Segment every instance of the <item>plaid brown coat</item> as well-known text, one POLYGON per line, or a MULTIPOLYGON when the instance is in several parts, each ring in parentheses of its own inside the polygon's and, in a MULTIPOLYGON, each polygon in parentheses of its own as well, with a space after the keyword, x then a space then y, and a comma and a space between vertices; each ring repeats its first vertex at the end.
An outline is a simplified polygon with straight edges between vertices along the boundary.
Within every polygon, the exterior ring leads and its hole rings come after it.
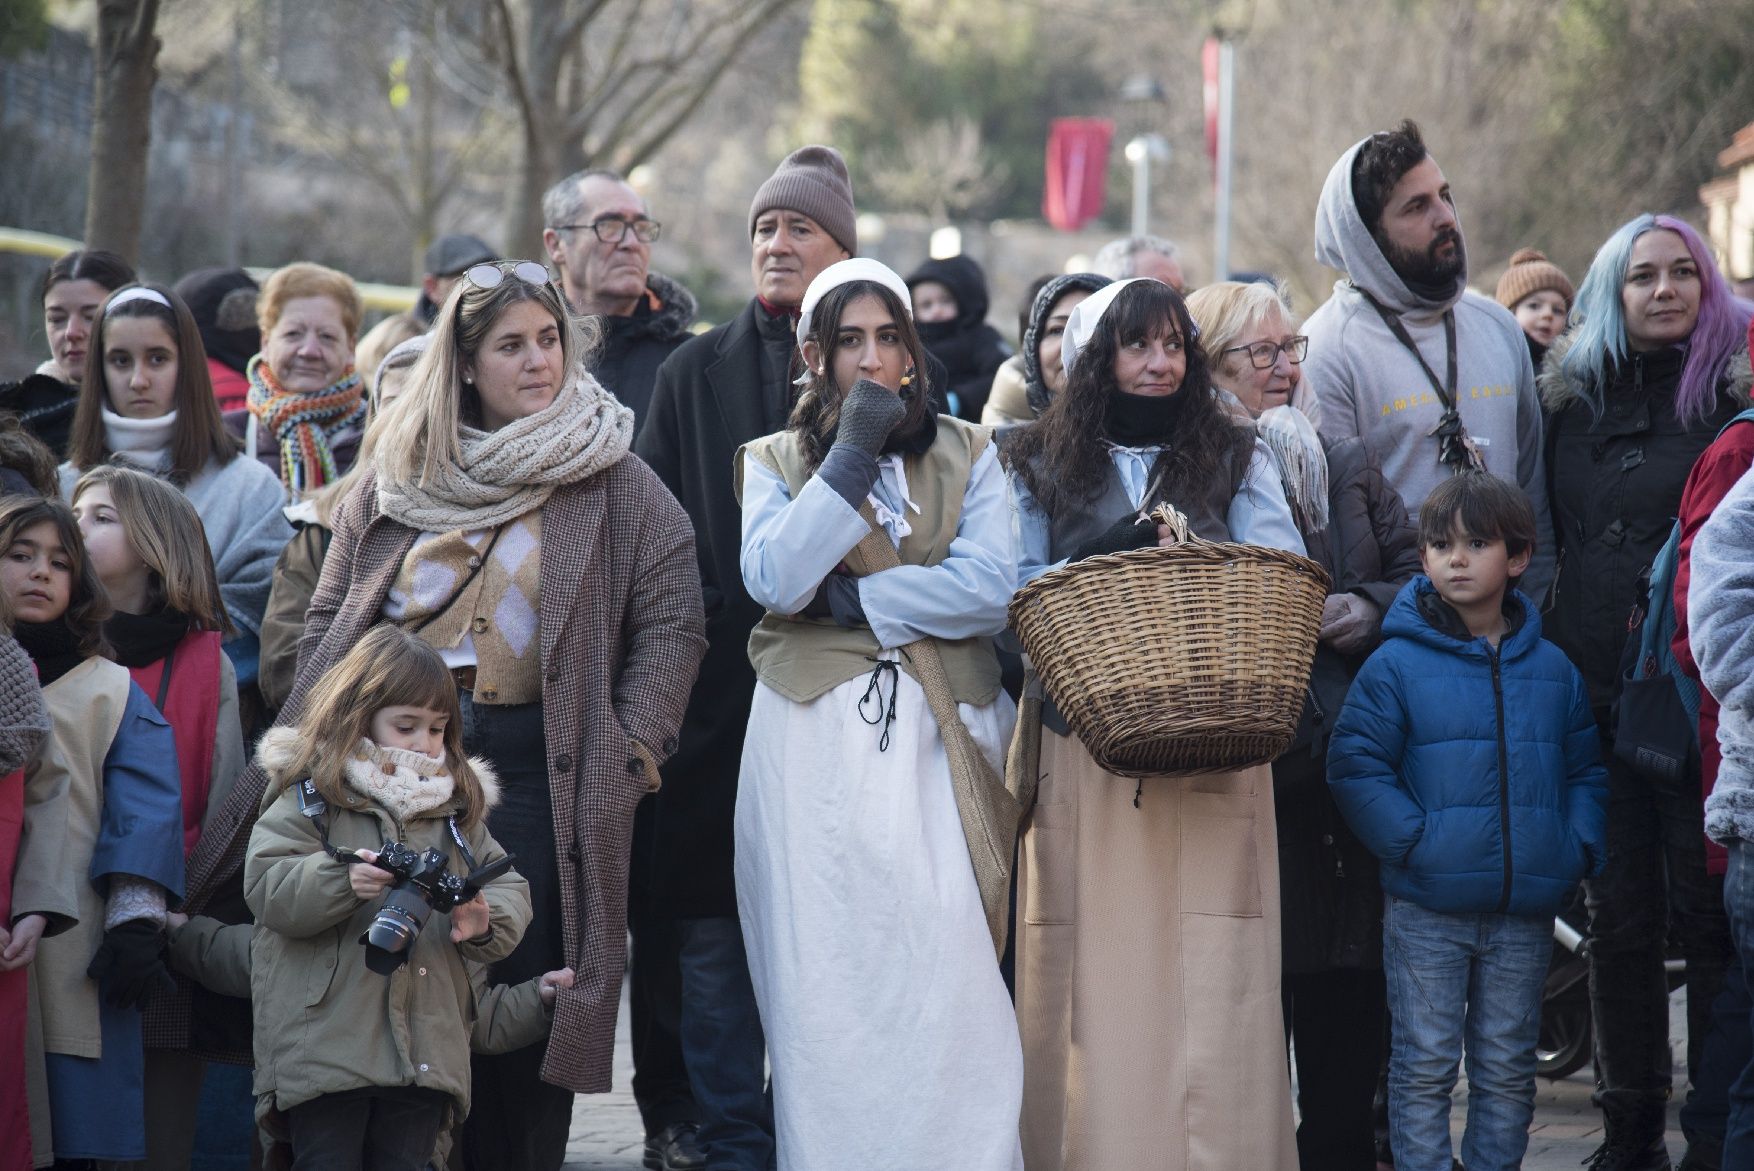
MULTIPOLYGON (((575 986, 560 993, 542 1071, 544 1080, 580 1093, 610 1090, 614 1029, 625 962, 626 900, 633 813, 641 797, 656 783, 634 742, 660 760, 673 753, 685 706, 705 647, 703 610, 691 525, 675 499, 645 464, 631 454, 603 472, 557 490, 543 508, 540 601, 544 717, 567 962, 576 972, 575 986)), ((375 475, 369 474, 334 513, 334 534, 299 644, 299 668, 280 722, 295 722, 313 683, 377 622, 388 590, 417 532, 377 512, 375 475)), ((238 871, 265 781, 261 768, 253 766, 238 782, 214 826, 189 858, 188 890, 200 899, 238 871)))

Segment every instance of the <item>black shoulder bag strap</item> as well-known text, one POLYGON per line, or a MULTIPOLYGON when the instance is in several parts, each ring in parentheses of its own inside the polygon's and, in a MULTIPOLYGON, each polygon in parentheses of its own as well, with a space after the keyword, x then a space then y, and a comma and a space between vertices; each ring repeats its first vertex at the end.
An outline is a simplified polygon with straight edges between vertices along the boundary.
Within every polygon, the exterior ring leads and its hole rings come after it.
POLYGON ((1358 291, 1375 310, 1403 347, 1414 356, 1444 408, 1438 423, 1428 434, 1439 441, 1439 461, 1456 472, 1485 470, 1484 461, 1462 422, 1457 404, 1458 359, 1456 326, 1453 308, 1445 310, 1442 318, 1445 330, 1447 366, 1447 378, 1441 381, 1427 362, 1397 314, 1385 307, 1369 293, 1355 285, 1358 291))
POLYGON ((161 715, 164 713, 173 669, 176 648, 174 643, 169 649, 164 657, 160 681, 157 689, 156 706, 161 715))

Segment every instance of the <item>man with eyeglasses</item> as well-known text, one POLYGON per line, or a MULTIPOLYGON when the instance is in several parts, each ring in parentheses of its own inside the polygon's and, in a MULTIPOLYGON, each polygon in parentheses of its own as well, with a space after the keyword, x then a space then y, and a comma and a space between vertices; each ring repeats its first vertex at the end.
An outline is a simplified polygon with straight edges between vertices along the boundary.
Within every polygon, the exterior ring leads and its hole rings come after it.
POLYGON ((1554 549, 1545 483, 1541 409, 1528 348, 1514 317, 1493 299, 1468 290, 1466 250, 1450 185, 1411 121, 1358 142, 1336 162, 1327 178, 1315 218, 1315 257, 1348 275, 1304 326, 1310 339, 1305 373, 1322 404, 1319 429, 1330 443, 1360 435, 1413 515, 1441 480, 1463 470, 1486 470, 1523 488, 1538 521, 1535 554, 1518 587, 1539 601, 1552 577, 1554 549))
POLYGON ((544 247, 559 276, 562 290, 574 314, 597 317, 603 341, 591 364, 596 377, 635 413, 636 421, 643 419, 660 364, 687 338, 698 307, 693 295, 678 282, 650 270, 651 247, 660 237, 662 224, 651 218, 644 198, 616 171, 598 168, 580 171, 556 183, 544 194, 544 247))

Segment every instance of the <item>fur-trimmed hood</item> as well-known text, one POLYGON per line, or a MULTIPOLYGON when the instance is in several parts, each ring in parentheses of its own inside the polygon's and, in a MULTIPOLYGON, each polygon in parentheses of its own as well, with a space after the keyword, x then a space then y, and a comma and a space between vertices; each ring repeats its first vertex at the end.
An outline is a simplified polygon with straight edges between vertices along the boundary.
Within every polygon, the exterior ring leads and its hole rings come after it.
POLYGON ((622 318, 600 318, 606 328, 615 332, 626 332, 631 338, 667 341, 686 337, 698 313, 698 304, 693 294, 679 282, 658 272, 650 271, 646 279, 647 297, 643 306, 632 315, 622 318))
MULTIPOLYGON (((1543 406, 1548 413, 1556 413, 1577 401, 1586 401, 1582 382, 1564 369, 1564 360, 1577 339, 1574 327, 1556 338, 1546 354, 1537 381, 1543 406)), ((1719 378, 1720 390, 1727 394, 1740 406, 1748 406, 1754 399, 1754 370, 1751 366, 1749 349, 1744 344, 1732 354, 1719 378)))
MULTIPOLYGON (((263 736, 256 751, 255 760, 268 774, 270 782, 265 789, 261 807, 264 811, 277 800, 285 785, 298 778, 288 778, 286 774, 297 755, 301 732, 295 725, 281 725, 270 728, 263 736)), ((497 773, 489 761, 479 756, 470 756, 468 761, 482 789, 484 800, 484 811, 494 809, 500 803, 501 789, 497 773)))

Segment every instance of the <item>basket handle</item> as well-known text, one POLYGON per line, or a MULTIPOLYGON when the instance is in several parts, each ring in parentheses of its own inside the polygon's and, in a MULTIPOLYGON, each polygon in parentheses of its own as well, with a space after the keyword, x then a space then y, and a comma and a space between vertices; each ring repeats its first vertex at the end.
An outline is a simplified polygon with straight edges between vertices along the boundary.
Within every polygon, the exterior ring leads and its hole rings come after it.
POLYGON ((1160 525, 1168 526, 1169 532, 1169 542, 1174 545, 1185 544, 1195 539, 1190 530, 1186 517, 1172 505, 1164 503, 1155 507, 1150 514, 1150 519, 1160 525))

